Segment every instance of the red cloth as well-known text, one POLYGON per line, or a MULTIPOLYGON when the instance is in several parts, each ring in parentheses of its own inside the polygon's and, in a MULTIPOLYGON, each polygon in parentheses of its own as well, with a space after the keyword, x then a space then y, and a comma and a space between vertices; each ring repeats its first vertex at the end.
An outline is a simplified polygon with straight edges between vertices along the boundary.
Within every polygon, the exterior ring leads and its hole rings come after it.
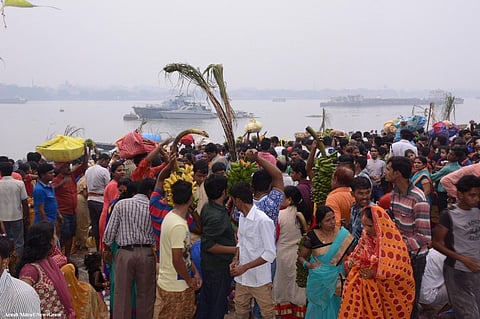
POLYGON ((151 162, 147 162, 144 158, 143 160, 141 160, 139 164, 132 173, 130 177, 132 181, 139 181, 149 177, 151 178, 155 178, 155 175, 163 169, 167 164, 168 163, 162 163, 161 165, 153 167, 151 166, 151 162))
POLYGON ((102 251, 104 246, 103 239, 106 227, 107 221, 107 216, 110 205, 119 195, 118 188, 118 182, 112 179, 107 185, 104 192, 104 202, 102 212, 99 221, 99 250, 102 251))
POLYGON ((70 163, 68 162, 55 162, 55 167, 59 169, 60 169, 64 166, 66 165, 70 165, 70 163))
POLYGON ((148 153, 152 151, 158 146, 157 143, 149 139, 145 138, 139 133, 136 130, 127 134, 123 137, 119 139, 116 143, 118 147, 120 157, 125 159, 129 159, 141 154, 148 153))
POLYGON ((378 202, 378 206, 379 206, 386 210, 390 210, 391 208, 391 192, 389 192, 382 196, 378 202))
MULTIPOLYGON (((60 186, 55 188, 55 196, 57 200, 59 212, 67 214, 75 214, 77 207, 77 188, 75 180, 85 172, 88 167, 88 163, 83 163, 82 165, 78 166, 75 170, 71 172, 70 179, 71 180, 60 186)), ((55 186, 62 182, 65 176, 64 174, 58 174, 53 180, 53 185, 55 186)))
MULTIPOLYGON (((12 172, 11 177, 12 175, 13 179, 20 180, 18 181, 23 181, 23 179, 22 175, 16 172, 12 172)), ((0 176, 0 180, 2 178, 1 174, 0 176)))
POLYGON ((31 176, 31 174, 26 174, 24 181, 25 186, 27 194, 30 197, 32 197, 33 193, 34 185, 34 181, 31 176))
POLYGON ((276 160, 275 156, 274 156, 268 152, 266 152, 260 151, 262 152, 258 152, 258 157, 262 158, 268 161, 274 165, 276 166, 276 160))
POLYGON ((18 180, 23 181, 22 175, 16 172, 12 172, 12 175, 11 175, 14 179, 18 180))
POLYGON ((184 136, 180 139, 180 143, 187 146, 192 145, 194 142, 194 137, 190 134, 188 134, 184 136))

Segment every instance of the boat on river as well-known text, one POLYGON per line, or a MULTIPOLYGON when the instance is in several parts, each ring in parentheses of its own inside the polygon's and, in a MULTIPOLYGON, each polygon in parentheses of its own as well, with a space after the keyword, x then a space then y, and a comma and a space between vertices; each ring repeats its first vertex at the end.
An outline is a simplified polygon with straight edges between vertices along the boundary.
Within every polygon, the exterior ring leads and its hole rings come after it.
POLYGON ((235 111, 235 118, 239 119, 242 118, 254 118, 256 117, 254 113, 253 112, 239 111, 235 111))
MULTIPOLYGON (((331 97, 329 101, 319 103, 321 107, 336 106, 388 106, 411 105, 428 105, 431 103, 438 105, 445 105, 446 97, 452 94, 442 90, 432 90, 428 98, 383 98, 379 97, 375 98, 367 98, 362 95, 352 95, 331 97)), ((459 97, 455 97, 455 104, 463 104, 464 99, 459 97)))
POLYGON ((132 112, 129 113, 124 115, 123 118, 124 121, 132 121, 139 120, 139 119, 138 115, 132 112))
POLYGON ((133 106, 134 111, 138 118, 145 119, 202 119, 215 118, 216 114, 206 104, 195 101, 191 95, 185 95, 181 94, 159 104, 148 104, 141 106, 133 106))
MULTIPOLYGON (((189 95, 185 95, 181 94, 159 104, 148 104, 141 106, 133 106, 134 112, 133 116, 129 116, 129 120, 134 118, 132 117, 136 115, 138 119, 212 119, 217 117, 217 114, 207 104, 195 101, 193 97, 189 95)), ((249 118, 254 117, 254 114, 250 112, 239 111, 235 111, 236 118, 249 118)))
POLYGON ((28 102, 29 101, 25 98, 21 97, 16 97, 12 98, 0 98, 0 104, 24 104, 28 102))

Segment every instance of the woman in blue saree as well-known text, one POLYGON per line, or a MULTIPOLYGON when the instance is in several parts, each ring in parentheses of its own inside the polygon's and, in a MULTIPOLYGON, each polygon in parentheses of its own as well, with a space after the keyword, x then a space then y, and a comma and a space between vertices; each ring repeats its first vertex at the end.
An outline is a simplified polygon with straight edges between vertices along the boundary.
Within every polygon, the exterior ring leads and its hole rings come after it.
POLYGON ((413 185, 421 189, 424 193, 427 199, 429 200, 430 204, 432 204, 432 198, 433 188, 432 184, 431 175, 427 167, 427 159, 423 156, 419 156, 414 159, 413 163, 414 173, 410 180, 413 185))
POLYGON ((353 236, 343 227, 336 227, 335 222, 335 215, 332 209, 327 206, 319 206, 314 214, 318 223, 315 228, 307 233, 304 246, 298 260, 308 271, 306 290, 308 304, 305 318, 326 319, 336 319, 340 307, 342 286, 344 275, 344 268, 342 264, 342 259, 353 241, 353 236))

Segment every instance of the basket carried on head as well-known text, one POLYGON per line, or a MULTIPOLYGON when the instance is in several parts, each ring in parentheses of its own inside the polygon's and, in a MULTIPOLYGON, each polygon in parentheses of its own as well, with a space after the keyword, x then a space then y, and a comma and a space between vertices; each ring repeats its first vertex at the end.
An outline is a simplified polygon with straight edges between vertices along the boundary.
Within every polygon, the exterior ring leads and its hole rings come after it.
POLYGON ((155 149, 158 145, 157 143, 150 139, 144 137, 136 130, 127 134, 115 142, 119 150, 119 154, 121 158, 125 159, 129 159, 141 154, 149 153, 155 149))
POLYGON ((69 162, 79 158, 84 154, 85 147, 84 145, 85 139, 78 137, 73 137, 61 135, 57 135, 57 136, 35 147, 37 152, 38 152, 48 160, 58 162, 69 162))

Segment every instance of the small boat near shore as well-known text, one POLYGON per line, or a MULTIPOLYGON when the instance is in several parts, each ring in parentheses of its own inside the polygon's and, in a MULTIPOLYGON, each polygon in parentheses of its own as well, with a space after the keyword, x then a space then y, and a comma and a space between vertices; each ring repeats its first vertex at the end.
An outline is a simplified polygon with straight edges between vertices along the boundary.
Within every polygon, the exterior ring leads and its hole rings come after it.
POLYGON ((29 101, 25 98, 21 97, 16 97, 12 98, 0 98, 0 104, 24 104, 28 102, 29 101))
POLYGON ((242 118, 255 118, 255 114, 253 112, 239 111, 235 111, 235 117, 239 119, 242 118))
POLYGON ((123 120, 126 121, 132 121, 139 120, 139 119, 138 115, 133 113, 133 112, 128 113, 130 114, 126 114, 123 116, 123 120))

